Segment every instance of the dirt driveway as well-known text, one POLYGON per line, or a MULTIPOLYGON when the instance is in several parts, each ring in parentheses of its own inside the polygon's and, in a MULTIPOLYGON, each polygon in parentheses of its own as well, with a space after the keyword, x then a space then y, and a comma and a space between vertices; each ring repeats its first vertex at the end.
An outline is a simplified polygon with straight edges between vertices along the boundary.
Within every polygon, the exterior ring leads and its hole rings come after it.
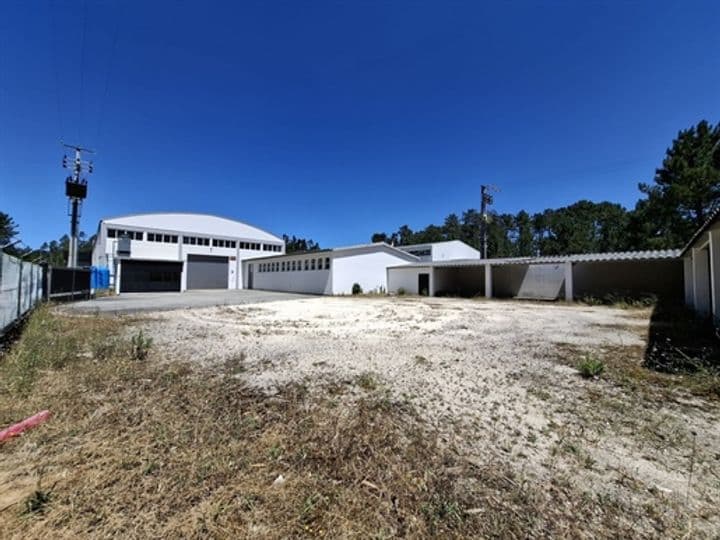
POLYGON ((456 448, 470 459, 502 458, 532 482, 568 481, 601 504, 641 505, 648 519, 637 528, 652 533, 651 521, 659 514, 687 510, 696 517, 695 529, 720 531, 720 521, 715 510, 720 506, 720 419, 718 403, 678 392, 655 393, 613 366, 638 367, 642 361, 650 310, 625 310, 574 305, 428 298, 322 298, 167 312, 147 323, 156 343, 167 357, 189 359, 212 366, 237 365, 237 376, 270 393, 287 382, 299 381, 312 388, 329 380, 348 386, 356 395, 381 391, 394 401, 411 405, 440 433, 445 444, 456 448), (574 367, 586 353, 607 361, 608 371, 599 379, 582 379, 574 367))

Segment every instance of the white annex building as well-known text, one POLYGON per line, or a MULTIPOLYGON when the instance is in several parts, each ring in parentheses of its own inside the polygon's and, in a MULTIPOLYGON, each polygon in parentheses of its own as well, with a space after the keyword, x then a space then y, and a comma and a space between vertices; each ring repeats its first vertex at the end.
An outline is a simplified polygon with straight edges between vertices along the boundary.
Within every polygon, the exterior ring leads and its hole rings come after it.
POLYGON ((388 266, 418 262, 420 258, 385 243, 374 243, 332 249, 270 257, 244 262, 246 280, 245 284, 246 288, 329 295, 351 294, 354 284, 358 283, 364 292, 385 292, 387 288, 387 275, 386 270, 388 266))
POLYGON ((189 289, 230 289, 243 288, 242 264, 244 260, 266 256, 270 253, 285 253, 283 238, 242 222, 211 215, 188 213, 149 213, 104 219, 99 224, 92 256, 92 265, 109 268, 110 282, 117 292, 183 291, 189 289))

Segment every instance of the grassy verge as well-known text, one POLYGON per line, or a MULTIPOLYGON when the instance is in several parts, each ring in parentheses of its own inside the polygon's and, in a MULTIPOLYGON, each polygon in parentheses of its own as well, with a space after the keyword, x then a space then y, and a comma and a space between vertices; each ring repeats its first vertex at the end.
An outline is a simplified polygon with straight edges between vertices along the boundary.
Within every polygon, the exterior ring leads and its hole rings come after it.
POLYGON ((17 538, 78 537, 199 537, 266 538, 311 537, 346 538, 434 537, 443 538, 490 537, 528 538, 630 537, 643 525, 659 535, 680 536, 686 531, 668 513, 648 518, 643 509, 608 498, 598 500, 576 489, 560 473, 550 482, 533 481, 501 460, 469 461, 441 444, 407 405, 390 401, 385 393, 373 395, 374 384, 367 384, 367 397, 350 401, 341 387, 327 386, 315 393, 295 384, 270 397, 244 385, 234 362, 217 372, 198 371, 189 365, 165 359, 161 363, 152 348, 144 347, 144 355, 134 354, 137 332, 124 328, 125 320, 59 317, 43 309, 33 316, 23 336, 0 365, 0 417, 4 425, 48 407, 55 416, 46 424, 1 447, 0 485, 4 486, 4 504, 0 505, 4 535, 17 538))

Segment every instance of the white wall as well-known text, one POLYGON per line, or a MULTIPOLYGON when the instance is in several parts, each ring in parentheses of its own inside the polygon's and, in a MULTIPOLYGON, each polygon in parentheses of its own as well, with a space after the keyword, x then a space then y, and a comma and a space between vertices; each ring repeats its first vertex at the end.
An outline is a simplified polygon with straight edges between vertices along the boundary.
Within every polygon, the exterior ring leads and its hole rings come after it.
POLYGON ((422 273, 429 273, 431 282, 430 285, 431 290, 430 293, 434 294, 435 289, 434 285, 432 268, 428 267, 411 267, 401 268, 391 268, 387 269, 388 281, 387 289, 389 293, 396 294, 400 288, 404 289, 407 294, 419 294, 418 287, 418 276, 422 273))
POLYGON ((690 308, 694 308, 694 292, 692 259, 690 255, 688 255, 683 258, 684 276, 684 283, 685 305, 690 308))
POLYGON ((710 284, 709 254, 707 248, 701 249, 692 248, 691 252, 693 260, 694 302, 693 300, 694 307, 697 313, 703 316, 711 315, 710 284))
POLYGON ((362 253, 350 252, 346 255, 341 253, 333 254, 332 265, 333 276, 332 281, 332 288, 333 294, 351 294, 353 283, 359 283, 364 292, 387 290, 387 267, 407 263, 405 259, 393 254, 383 251, 375 251, 362 253))
POLYGON ((253 289, 281 291, 314 294, 332 294, 332 277, 331 270, 325 270, 325 259, 331 255, 326 252, 284 257, 283 259, 243 262, 244 274, 243 280, 245 288, 247 286, 247 269, 249 264, 253 264, 253 289), (302 270, 271 271, 259 272, 260 264, 283 263, 292 264, 292 260, 301 264, 302 270), (304 260, 316 259, 315 270, 305 270, 304 260), (322 269, 318 270, 318 259, 322 265, 322 269))
POLYGON ((432 260, 435 261, 459 259, 479 259, 480 255, 479 251, 459 240, 436 243, 432 244, 432 260))

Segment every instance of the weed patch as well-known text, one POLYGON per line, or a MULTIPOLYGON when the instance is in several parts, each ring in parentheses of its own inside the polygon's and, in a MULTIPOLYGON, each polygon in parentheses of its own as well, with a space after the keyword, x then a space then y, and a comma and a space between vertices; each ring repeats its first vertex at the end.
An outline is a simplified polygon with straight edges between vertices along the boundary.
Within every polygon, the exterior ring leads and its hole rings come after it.
POLYGON ((590 354, 588 354, 578 363, 577 368, 580 375, 585 378, 595 378, 600 376, 605 370, 605 364, 595 356, 590 354))

